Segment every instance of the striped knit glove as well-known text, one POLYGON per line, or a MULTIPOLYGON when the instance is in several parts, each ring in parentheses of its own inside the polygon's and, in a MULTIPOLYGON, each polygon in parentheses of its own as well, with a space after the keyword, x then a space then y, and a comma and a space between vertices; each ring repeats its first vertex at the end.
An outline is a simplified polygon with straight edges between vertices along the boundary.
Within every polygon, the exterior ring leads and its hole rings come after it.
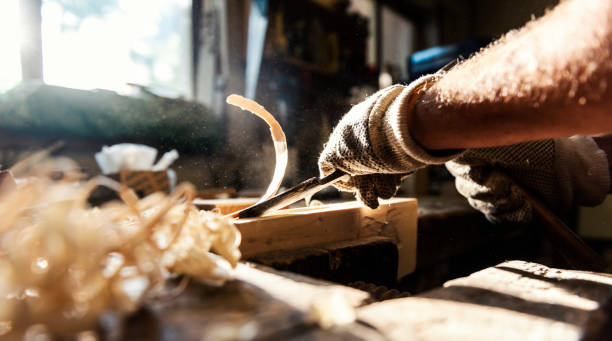
POLYGON ((336 183, 335 186, 341 190, 355 192, 358 199, 371 208, 379 207, 378 198, 388 199, 394 195, 403 177, 429 164, 441 164, 458 156, 457 151, 446 151, 433 156, 413 141, 409 134, 409 123, 414 105, 424 87, 435 80, 436 75, 429 75, 418 79, 407 86, 395 85, 382 89, 351 109, 341 120, 334 129, 319 159, 319 168, 322 176, 328 175, 338 168, 353 176, 348 181, 336 183))
POLYGON ((523 199, 515 182, 539 197, 551 208, 560 212, 568 209, 575 205, 585 205, 592 206, 601 203, 607 194, 610 184, 610 179, 606 154, 596 144, 591 137, 577 136, 564 139, 546 140, 523 143, 507 146, 488 148, 470 149, 460 158, 446 163, 446 167, 455 177, 457 191, 469 200, 470 205, 482 212, 491 222, 529 222, 532 218, 532 206, 523 199))

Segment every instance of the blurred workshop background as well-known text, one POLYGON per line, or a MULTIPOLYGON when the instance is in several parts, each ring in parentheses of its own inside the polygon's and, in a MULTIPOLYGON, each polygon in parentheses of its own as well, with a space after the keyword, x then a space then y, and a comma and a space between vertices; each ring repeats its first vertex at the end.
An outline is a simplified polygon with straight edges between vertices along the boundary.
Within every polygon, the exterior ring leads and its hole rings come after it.
MULTIPOLYGON (((225 98, 234 92, 257 100, 276 116, 287 134, 291 157, 284 185, 290 186, 317 173, 316 159, 335 123, 350 107, 378 89, 395 82, 407 82, 424 73, 433 72, 455 58, 465 58, 509 30, 516 28, 558 3, 554 0, 515 1, 511 0, 311 0, 295 1, 269 0, 1 0, 0 9, 0 165, 8 168, 24 155, 60 140, 65 144, 57 153, 76 159, 90 176, 100 173, 93 156, 103 146, 123 142, 145 143, 163 152, 176 148, 181 156, 173 166, 180 181, 191 181, 204 196, 258 195, 270 180, 274 165, 274 152, 266 125, 254 116, 226 105, 225 98)), ((455 195, 452 180, 443 167, 432 167, 406 180, 401 195, 455 195)), ((612 238, 606 227, 610 210, 600 210, 584 216, 590 220, 584 235, 593 238, 612 238)))

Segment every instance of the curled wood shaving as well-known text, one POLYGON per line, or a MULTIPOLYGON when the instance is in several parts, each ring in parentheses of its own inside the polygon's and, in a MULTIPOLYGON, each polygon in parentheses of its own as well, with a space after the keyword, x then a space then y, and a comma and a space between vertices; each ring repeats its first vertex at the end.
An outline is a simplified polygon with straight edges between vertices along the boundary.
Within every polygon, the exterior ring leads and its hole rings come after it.
POLYGON ((106 178, 97 178, 85 183, 70 181, 54 181, 46 175, 54 165, 48 160, 36 169, 37 173, 13 190, 0 193, 0 304, 0 338, 13 336, 17 333, 45 330, 49 335, 68 336, 95 328, 101 315, 110 313, 121 316, 137 309, 147 298, 163 292, 167 277, 183 274, 199 279, 217 283, 230 278, 229 270, 236 265, 240 257, 239 249, 240 234, 230 220, 211 212, 200 211, 191 204, 196 189, 190 184, 181 184, 169 196, 158 192, 140 200, 132 190, 106 178), (88 206, 87 199, 91 191, 101 183, 118 191, 121 199, 96 208, 88 206))
POLYGON ((263 119, 269 125, 274 145, 276 161, 273 177, 264 195, 260 198, 259 202, 266 200, 274 196, 280 187, 284 176, 288 161, 288 152, 285 134, 277 121, 265 108, 254 101, 238 95, 233 94, 227 97, 226 102, 248 111, 263 119))

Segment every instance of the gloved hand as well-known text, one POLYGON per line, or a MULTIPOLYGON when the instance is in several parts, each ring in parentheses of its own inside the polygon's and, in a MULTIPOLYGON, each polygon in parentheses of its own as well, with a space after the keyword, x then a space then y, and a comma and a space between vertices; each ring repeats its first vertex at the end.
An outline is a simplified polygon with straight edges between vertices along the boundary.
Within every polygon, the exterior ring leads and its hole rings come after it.
POLYGON ((334 129, 319 159, 319 168, 322 176, 328 175, 336 169, 340 169, 353 176, 348 181, 336 183, 336 187, 342 190, 356 192, 358 199, 373 209, 378 206, 378 198, 387 199, 394 195, 403 177, 408 174, 429 164, 443 163, 457 156, 457 151, 443 151, 436 155, 431 155, 413 141, 409 134, 409 124, 414 104, 423 88, 432 82, 438 75, 429 75, 418 79, 407 86, 395 85, 382 89, 355 106, 345 115, 334 129))
POLYGON ((484 213, 488 220, 495 222, 529 222, 532 218, 532 206, 524 200, 518 188, 517 184, 539 197, 551 208, 558 211, 570 208, 574 205, 596 205, 603 201, 608 191, 610 180, 606 155, 590 137, 576 136, 570 138, 529 142, 507 146, 489 148, 471 149, 465 152, 460 158, 446 163, 447 169, 456 177, 455 182, 457 190, 464 196, 473 207, 484 213))

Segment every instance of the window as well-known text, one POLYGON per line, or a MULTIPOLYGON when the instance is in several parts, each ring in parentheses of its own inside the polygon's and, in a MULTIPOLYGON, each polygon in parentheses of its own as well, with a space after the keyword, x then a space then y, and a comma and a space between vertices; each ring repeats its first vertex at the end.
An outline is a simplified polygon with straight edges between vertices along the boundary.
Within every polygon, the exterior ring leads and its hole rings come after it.
POLYGON ((158 89, 166 96, 186 96, 189 92, 190 7, 191 1, 187 0, 110 0, 106 1, 88 0, 42 0, 43 77, 46 84, 50 84, 83 89, 99 88, 120 91, 124 90, 127 83, 134 83, 158 89))
POLYGON ((21 41, 18 2, 20 0, 2 0, 0 3, 0 46, 2 47, 0 50, 0 93, 15 86, 21 79, 20 45, 21 41))

